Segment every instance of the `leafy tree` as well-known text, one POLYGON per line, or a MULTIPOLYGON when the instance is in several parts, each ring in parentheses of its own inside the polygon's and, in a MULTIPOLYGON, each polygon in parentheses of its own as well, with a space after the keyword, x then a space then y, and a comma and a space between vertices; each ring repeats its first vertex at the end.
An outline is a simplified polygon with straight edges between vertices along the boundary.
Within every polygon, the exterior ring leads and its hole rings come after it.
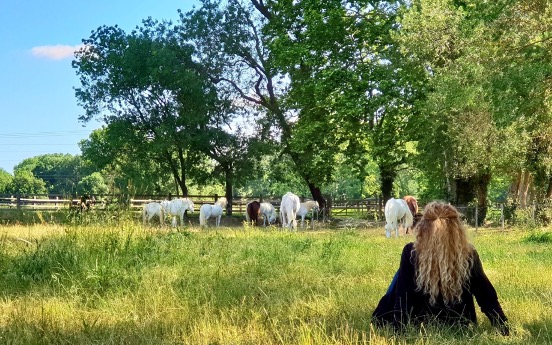
POLYGON ((475 200, 483 210, 479 215, 484 220, 487 204, 487 190, 492 176, 493 158, 497 150, 498 133, 493 117, 493 110, 489 100, 486 85, 489 76, 483 66, 482 52, 487 51, 487 40, 481 33, 486 18, 475 15, 480 10, 462 3, 446 0, 421 0, 413 3, 402 19, 400 32, 397 38, 405 51, 405 55, 413 58, 426 72, 426 98, 418 103, 417 116, 412 119, 411 129, 418 144, 417 164, 442 191, 434 197, 445 197, 460 206, 467 206, 475 200))
POLYGON ((77 185, 76 191, 78 195, 104 195, 108 193, 109 188, 100 172, 95 172, 83 178, 77 185))
POLYGON ((13 179, 13 176, 6 171, 4 169, 0 168, 0 193, 7 193, 7 189, 8 187, 11 183, 13 179))
POLYGON ((183 195, 188 195, 187 174, 197 162, 198 155, 208 143, 208 138, 197 129, 207 125, 211 121, 224 121, 215 117, 226 113, 217 110, 225 105, 219 101, 216 91, 210 82, 199 73, 200 67, 192 58, 193 47, 181 44, 170 23, 160 23, 150 19, 143 21, 142 26, 127 34, 121 28, 103 26, 92 32, 90 38, 83 40, 84 47, 77 52, 73 65, 80 79, 81 87, 75 89, 77 100, 86 111, 79 119, 86 122, 98 116, 119 135, 118 140, 110 143, 115 147, 124 147, 126 153, 136 162, 153 161, 169 170, 183 195))
POLYGON ((107 184, 112 186, 111 192, 133 195, 162 194, 166 193, 177 194, 179 186, 175 184, 170 170, 163 164, 156 160, 156 156, 147 147, 142 147, 140 142, 135 143, 124 138, 129 137, 124 133, 133 130, 126 126, 124 122, 112 122, 110 125, 92 132, 88 139, 81 141, 80 146, 83 158, 86 162, 94 166, 97 171, 102 171, 105 179, 109 176, 107 184))
POLYGON ((286 82, 283 75, 275 68, 273 58, 267 46, 267 39, 263 32, 264 25, 271 20, 271 13, 262 1, 250 1, 232 0, 223 3, 210 0, 203 0, 201 8, 185 13, 181 13, 181 34, 184 40, 193 44, 196 49, 196 55, 205 67, 204 72, 226 93, 244 101, 253 109, 263 109, 265 114, 256 123, 263 126, 259 131, 261 139, 278 139, 282 144, 284 153, 290 157, 295 166, 295 169, 308 186, 312 196, 324 206, 325 202, 320 189, 321 183, 317 177, 312 175, 317 169, 309 169, 311 152, 304 148, 294 149, 291 144, 294 122, 293 114, 287 111, 282 99, 285 93, 286 82), (276 133, 272 132, 270 128, 274 128, 276 133))
POLYGON ((508 177, 512 178, 511 199, 523 205, 526 203, 529 189, 533 189, 537 203, 552 197, 552 112, 550 98, 551 91, 550 76, 552 72, 552 61, 550 33, 552 29, 552 4, 546 1, 534 0, 530 1, 504 2, 504 6, 494 13, 495 20, 490 23, 488 31, 493 33, 497 41, 487 59, 487 66, 491 70, 489 86, 493 90, 491 97, 497 123, 509 138, 509 157, 505 152, 499 168, 503 172, 508 172, 506 163, 510 164, 508 177))
POLYGON ((31 171, 23 169, 14 170, 14 176, 11 182, 7 187, 7 192, 13 194, 47 194, 47 190, 45 182, 41 179, 34 176, 31 171))
POLYGON ((81 157, 77 155, 65 154, 46 154, 25 159, 14 168, 14 171, 25 170, 33 174, 35 177, 44 181, 48 193, 55 194, 70 194, 74 193, 77 184, 81 178, 91 172, 83 166, 81 157))
POLYGON ((326 182, 336 164, 336 152, 343 152, 348 159, 348 164, 360 174, 367 163, 368 154, 373 157, 378 166, 382 193, 387 200, 390 196, 397 169, 406 162, 405 138, 404 131, 412 103, 415 97, 402 57, 395 44, 390 33, 397 30, 397 14, 402 6, 400 1, 327 1, 269 2, 273 14, 268 25, 270 36, 270 47, 275 56, 275 65, 291 78, 291 87, 287 101, 299 114, 299 120, 295 126, 292 147, 312 153, 308 166, 323 176, 317 175, 326 182))
POLYGON ((551 151, 549 95, 550 56, 547 37, 550 30, 550 21, 542 20, 540 13, 551 6, 539 1, 518 2, 510 1, 484 2, 480 1, 420 0, 414 2, 400 24, 402 28, 398 40, 409 56, 426 69, 428 97, 418 104, 418 117, 413 120, 415 131, 418 135, 420 156, 418 162, 423 170, 443 187, 444 195, 456 204, 466 205, 475 200, 482 210, 481 218, 485 217, 488 189, 493 174, 500 173, 519 178, 525 169, 532 173, 543 196, 550 185, 550 168, 549 159, 551 151))

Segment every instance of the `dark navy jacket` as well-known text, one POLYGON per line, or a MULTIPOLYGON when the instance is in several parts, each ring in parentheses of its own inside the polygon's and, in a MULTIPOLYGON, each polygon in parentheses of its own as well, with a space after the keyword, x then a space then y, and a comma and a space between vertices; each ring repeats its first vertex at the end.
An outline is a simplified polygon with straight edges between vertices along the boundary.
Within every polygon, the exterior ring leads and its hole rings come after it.
POLYGON ((440 296, 434 306, 429 304, 429 295, 417 290, 415 279, 415 273, 416 253, 413 249, 413 243, 409 243, 403 249, 399 269, 388 291, 382 298, 372 316, 373 320, 376 324, 390 323, 398 328, 410 322, 415 323, 431 321, 441 322, 447 324, 461 324, 477 323, 475 307, 473 298, 474 296, 482 311, 489 319, 493 326, 497 327, 503 335, 508 335, 509 331, 506 318, 500 305, 495 289, 485 274, 479 257, 474 248, 473 255, 473 263, 468 284, 464 285, 460 303, 445 305, 440 296))

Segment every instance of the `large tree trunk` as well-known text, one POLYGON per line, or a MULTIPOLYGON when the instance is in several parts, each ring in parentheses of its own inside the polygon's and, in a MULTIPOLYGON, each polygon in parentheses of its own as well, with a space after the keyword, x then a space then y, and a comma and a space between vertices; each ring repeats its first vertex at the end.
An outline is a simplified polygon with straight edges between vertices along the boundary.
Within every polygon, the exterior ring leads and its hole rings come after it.
POLYGON ((392 196, 393 183, 396 177, 396 173, 395 170, 384 166, 379 166, 380 176, 380 185, 383 201, 383 206, 392 196))
MULTIPOLYGON (((165 152, 165 155, 169 164, 170 169, 176 184, 180 189, 184 198, 188 196, 188 189, 186 185, 186 178, 185 171, 184 167, 181 167, 180 172, 181 170, 180 174, 176 163, 175 162, 172 158, 169 152, 165 152)), ((178 190, 177 188, 177 192, 178 194, 178 190)))
POLYGON ((476 181, 477 205, 479 211, 478 214, 478 224, 484 224, 484 223, 488 209, 487 199, 488 193, 488 188, 491 178, 491 173, 485 173, 478 176, 476 181))
POLYGON ((529 193, 532 183, 532 176, 530 171, 526 170, 521 173, 521 174, 517 192, 517 200, 521 208, 525 208, 530 201, 530 193, 529 193))
POLYGON ((487 198, 488 186, 490 182, 490 173, 485 173, 480 175, 474 176, 467 178, 458 178, 454 179, 455 187, 455 194, 453 197, 452 201, 466 217, 469 224, 475 225, 475 209, 470 204, 475 201, 475 204, 477 208, 477 224, 483 224, 486 217, 487 209, 487 198))
POLYGON ((313 200, 317 201, 319 204, 320 208, 325 208, 326 206, 326 201, 322 194, 322 193, 319 187, 317 187, 314 183, 310 182, 308 182, 308 186, 310 191, 313 198, 313 200))
POLYGON ((522 172, 520 169, 515 175, 514 179, 511 184, 509 190, 509 195, 512 200, 513 205, 514 204, 518 204, 519 202, 519 190, 521 182, 522 176, 522 172))

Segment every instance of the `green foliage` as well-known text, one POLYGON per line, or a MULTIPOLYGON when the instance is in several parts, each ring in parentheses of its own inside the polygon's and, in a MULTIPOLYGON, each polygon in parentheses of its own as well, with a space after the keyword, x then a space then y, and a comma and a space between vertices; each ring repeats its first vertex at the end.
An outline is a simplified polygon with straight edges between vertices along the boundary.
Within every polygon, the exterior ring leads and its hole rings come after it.
POLYGON ((0 193, 7 193, 8 187, 12 182, 13 178, 13 176, 6 171, 4 169, 0 168, 0 193))
POLYGON ((6 191, 13 194, 46 194, 47 190, 45 182, 41 179, 34 176, 31 171, 25 170, 17 170, 14 172, 14 176, 10 184, 7 186, 6 191))
POLYGON ((330 182, 336 167, 337 153, 342 152, 348 160, 347 165, 362 171, 368 153, 377 164, 384 194, 390 192, 383 185, 392 186, 384 181, 393 182, 396 169, 405 162, 405 139, 404 130, 409 107, 415 96, 411 91, 404 64, 390 34, 396 27, 396 16, 401 7, 400 2, 378 1, 374 2, 356 1, 344 3, 340 1, 302 1, 298 2, 274 2, 270 8, 272 14, 266 27, 269 37, 270 47, 276 66, 290 77, 291 86, 286 102, 298 113, 299 119, 294 128, 290 145, 292 151, 310 153, 301 160, 309 163, 305 169, 313 169, 306 174, 324 182, 330 182))
POLYGON ((70 194, 75 193, 76 186, 80 179, 93 171, 84 166, 82 159, 79 155, 63 154, 46 154, 27 158, 14 167, 14 173, 21 171, 26 171, 31 173, 34 177, 43 181, 48 193, 55 194, 70 194))
POLYGON ((90 175, 86 176, 81 179, 77 185, 76 191, 78 195, 101 195, 106 194, 110 191, 103 177, 100 173, 96 172, 90 175))
POLYGON ((109 132, 94 137, 95 143, 82 145, 91 149, 87 154, 92 160, 99 155, 99 164, 114 163, 114 157, 128 165, 138 163, 146 166, 157 165, 156 169, 170 172, 183 194, 187 194, 186 175, 198 161, 197 157, 209 147, 211 138, 209 134, 215 127, 209 124, 228 120, 228 113, 224 111, 227 104, 223 101, 219 101, 217 93, 210 81, 201 72, 201 66, 192 59, 193 47, 180 41, 171 24, 148 19, 143 21, 142 26, 128 34, 118 27, 103 26, 92 32, 90 38, 83 40, 85 47, 77 52, 73 65, 80 79, 81 87, 75 89, 75 94, 79 103, 86 112, 79 117, 83 122, 99 116, 107 125, 109 132), (101 147, 109 148, 103 153, 101 147))
MULTIPOLYGON (((401 19, 401 28, 395 38, 413 62, 424 67, 426 74, 425 99, 417 104, 419 116, 413 119, 413 132, 419 142, 420 155, 416 165, 426 173, 432 184, 438 186, 454 201, 462 198, 451 194, 462 192, 462 185, 469 181, 481 181, 489 175, 514 176, 513 172, 526 169, 533 171, 538 198, 542 198, 549 184, 551 173, 549 157, 551 151, 549 106, 548 102, 549 84, 542 78, 549 73, 549 54, 544 52, 549 43, 550 22, 540 17, 551 5, 539 2, 532 6, 512 1, 484 2, 478 1, 460 2, 445 0, 420 0, 414 2, 401 19)), ((469 188, 477 191, 480 206, 485 205, 486 189, 476 184, 469 188)))

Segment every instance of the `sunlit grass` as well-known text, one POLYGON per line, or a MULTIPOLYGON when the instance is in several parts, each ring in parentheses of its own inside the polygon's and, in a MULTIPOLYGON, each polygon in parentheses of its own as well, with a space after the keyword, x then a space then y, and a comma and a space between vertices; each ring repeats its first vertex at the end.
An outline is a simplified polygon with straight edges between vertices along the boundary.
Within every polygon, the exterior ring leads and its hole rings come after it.
POLYGON ((482 313, 478 314, 479 326, 466 329, 443 329, 427 326, 396 335, 389 329, 374 329, 370 323, 371 314, 397 268, 402 247, 413 238, 386 239, 382 229, 354 230, 325 229, 317 231, 284 232, 275 227, 265 230, 249 227, 200 230, 190 227, 176 231, 169 228, 146 227, 130 220, 100 225, 57 225, 48 223, 30 226, 13 225, 0 227, 0 343, 31 344, 37 343, 96 344, 466 344, 552 344, 552 251, 545 234, 538 237, 521 229, 504 232, 487 229, 469 232, 479 252, 486 272, 496 289, 503 307, 512 324, 512 336, 505 338, 497 334, 482 313))

